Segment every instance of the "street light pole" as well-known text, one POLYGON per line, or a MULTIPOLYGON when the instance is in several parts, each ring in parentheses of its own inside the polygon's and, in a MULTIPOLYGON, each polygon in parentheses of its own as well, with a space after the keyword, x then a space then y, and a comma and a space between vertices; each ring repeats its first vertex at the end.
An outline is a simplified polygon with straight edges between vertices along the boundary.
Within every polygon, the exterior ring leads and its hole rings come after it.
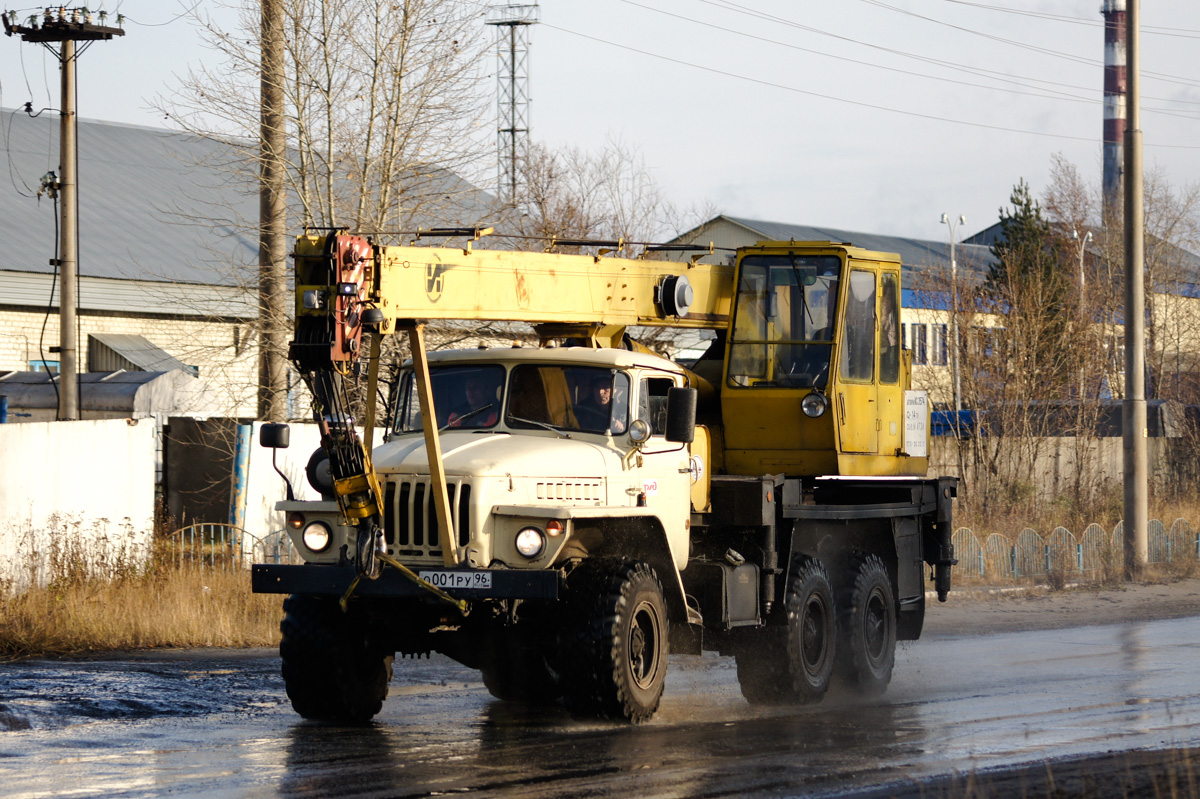
MULTIPOLYGON (((1078 230, 1072 230, 1072 238, 1079 242, 1079 265, 1078 280, 1079 290, 1077 323, 1082 331, 1087 322, 1088 315, 1086 305, 1085 280, 1085 257, 1087 244, 1093 237, 1091 231, 1087 231, 1081 239, 1078 230)), ((1086 380, 1085 369, 1081 361, 1079 372, 1079 401, 1085 400, 1085 392, 1086 380)))
POLYGON ((957 225, 965 223, 965 215, 960 215, 956 221, 952 219, 944 212, 941 217, 941 223, 946 224, 950 232, 951 299, 951 360, 953 387, 953 401, 956 414, 955 421, 956 426, 958 422, 958 413, 962 411, 961 392, 961 384, 958 353, 959 347, 959 338, 957 324, 957 270, 955 254, 955 230, 957 225))

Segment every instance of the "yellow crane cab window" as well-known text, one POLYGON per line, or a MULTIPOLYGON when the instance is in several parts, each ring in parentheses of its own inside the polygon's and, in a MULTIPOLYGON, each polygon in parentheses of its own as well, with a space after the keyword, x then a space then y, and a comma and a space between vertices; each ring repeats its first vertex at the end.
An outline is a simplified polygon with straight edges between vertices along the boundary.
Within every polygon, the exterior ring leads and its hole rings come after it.
POLYGON ((853 381, 870 382, 874 377, 876 317, 876 293, 875 274, 871 271, 855 269, 851 271, 844 322, 845 332, 841 354, 840 371, 842 378, 853 381))
POLYGON ((879 364, 880 372, 880 382, 884 384, 895 384, 899 380, 901 339, 899 322, 900 306, 899 279, 895 273, 886 272, 881 275, 879 364))
POLYGON ((729 357, 729 384, 736 387, 824 387, 828 381, 834 334, 834 325, 841 260, 837 255, 799 255, 783 253, 768 255, 748 255, 742 259, 738 283, 737 303, 729 357))

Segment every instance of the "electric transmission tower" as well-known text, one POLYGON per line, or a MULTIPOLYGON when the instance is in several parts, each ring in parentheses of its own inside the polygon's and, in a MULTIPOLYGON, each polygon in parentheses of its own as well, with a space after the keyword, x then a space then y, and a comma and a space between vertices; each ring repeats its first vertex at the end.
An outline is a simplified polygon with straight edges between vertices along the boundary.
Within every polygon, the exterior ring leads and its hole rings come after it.
POLYGON ((493 6, 489 11, 487 24, 497 27, 498 75, 498 197, 513 205, 517 203, 519 184, 519 159, 525 154, 529 130, 529 27, 539 21, 539 6, 535 4, 509 4, 493 6))

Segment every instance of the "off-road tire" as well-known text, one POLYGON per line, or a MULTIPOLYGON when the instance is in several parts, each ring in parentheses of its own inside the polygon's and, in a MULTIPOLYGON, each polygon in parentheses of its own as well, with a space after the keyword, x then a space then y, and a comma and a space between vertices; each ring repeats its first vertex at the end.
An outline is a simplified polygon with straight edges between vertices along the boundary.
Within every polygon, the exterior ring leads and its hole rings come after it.
POLYGON ((883 560, 874 554, 860 559, 856 570, 851 574, 844 592, 839 615, 839 634, 840 672, 852 689, 869 696, 883 694, 890 681, 894 665, 898 624, 895 599, 890 576, 883 560))
POLYGON ((821 701, 828 689, 835 662, 836 632, 836 614, 832 588, 825 570, 819 560, 798 556, 792 563, 785 603, 786 627, 759 631, 756 645, 750 645, 736 655, 737 673, 743 696, 752 704, 801 704, 821 701))
POLYGON ((365 618, 352 607, 349 613, 342 614, 336 600, 302 595, 289 595, 284 602, 285 615, 281 625, 281 644, 282 674, 289 698, 296 712, 307 719, 361 724, 368 721, 381 710, 392 674, 393 655, 383 651, 371 642, 365 618))
POLYGON ((664 687, 668 663, 668 621, 662 588, 652 567, 643 562, 615 559, 588 559, 571 573, 567 582, 567 614, 561 635, 557 666, 562 682, 564 704, 576 716, 599 717, 638 723, 650 719, 657 710, 664 687))

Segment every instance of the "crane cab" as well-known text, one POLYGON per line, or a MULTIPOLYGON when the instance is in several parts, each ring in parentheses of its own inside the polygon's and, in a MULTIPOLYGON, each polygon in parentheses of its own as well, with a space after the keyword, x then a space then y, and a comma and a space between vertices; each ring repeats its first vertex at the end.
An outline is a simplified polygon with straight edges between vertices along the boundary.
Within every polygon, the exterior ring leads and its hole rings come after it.
POLYGON ((927 463, 928 403, 924 393, 911 391, 911 363, 900 342, 900 256, 828 242, 764 242, 737 251, 735 305, 727 336, 721 385, 721 410, 725 441, 738 443, 724 451, 724 470, 736 474, 839 475, 926 475, 927 463))

